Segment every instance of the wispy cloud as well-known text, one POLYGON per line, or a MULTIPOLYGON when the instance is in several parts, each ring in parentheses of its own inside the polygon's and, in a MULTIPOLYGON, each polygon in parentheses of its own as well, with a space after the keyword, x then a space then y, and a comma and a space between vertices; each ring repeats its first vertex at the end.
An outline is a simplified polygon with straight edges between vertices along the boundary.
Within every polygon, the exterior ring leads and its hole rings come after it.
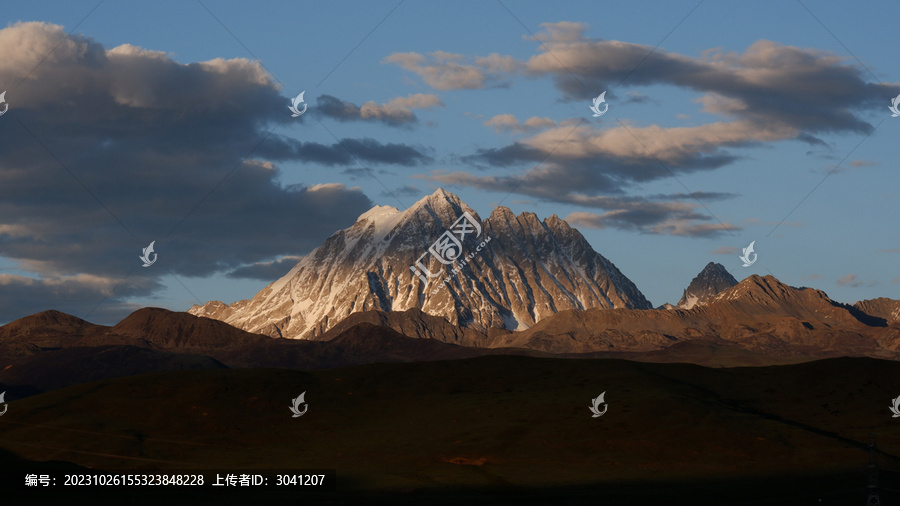
POLYGON ((726 246, 720 246, 711 252, 711 254, 718 255, 730 255, 739 254, 740 250, 738 247, 726 246))
POLYGON ((266 262, 257 262, 237 268, 228 273, 227 276, 231 278, 253 279, 267 281, 280 278, 288 272, 303 257, 291 256, 287 256, 277 260, 266 262))
POLYGON ((529 133, 549 127, 554 127, 558 124, 553 120, 549 118, 531 117, 523 122, 519 122, 513 114, 502 114, 495 116, 484 122, 484 125, 489 126, 499 133, 509 133, 518 134, 529 133))
POLYGON ((392 198, 396 196, 417 197, 422 196, 422 190, 417 187, 413 185, 407 185, 397 188, 396 188, 389 192, 385 191, 381 192, 381 196, 385 198, 392 198))
POLYGON ((419 122, 413 110, 445 106, 437 95, 425 94, 416 94, 405 97, 397 97, 383 104, 377 104, 373 100, 358 106, 350 102, 344 101, 330 95, 319 96, 316 112, 340 121, 358 121, 379 122, 388 126, 401 127, 409 127, 419 122))
POLYGON ((424 55, 416 52, 394 53, 385 58, 384 63, 396 64, 405 70, 413 72, 421 77, 429 86, 442 91, 464 89, 477 89, 486 87, 491 83, 523 67, 523 63, 509 56, 493 54, 484 57, 468 58, 463 55, 439 51, 424 55))
MULTIPOLYGON (((459 160, 476 168, 526 167, 525 175, 486 175, 463 172, 434 172, 423 177, 444 184, 458 184, 486 190, 517 193, 542 200, 603 208, 605 213, 575 215, 585 226, 626 228, 646 232, 706 237, 740 228, 732 224, 715 222, 680 203, 671 203, 663 213, 647 204, 609 207, 611 196, 624 196, 645 183, 726 168, 741 157, 735 149, 792 140, 818 145, 826 144, 817 136, 828 133, 870 133, 873 127, 861 115, 867 111, 884 109, 884 96, 900 93, 900 87, 868 82, 859 66, 834 53, 758 40, 741 53, 712 50, 695 57, 622 41, 586 38, 584 23, 543 23, 535 55, 522 59, 493 54, 491 66, 477 57, 438 52, 426 56, 416 53, 396 53, 387 60, 419 75, 429 85, 439 90, 485 88, 488 82, 513 82, 519 78, 551 77, 563 100, 587 101, 596 90, 608 89, 611 97, 620 91, 612 87, 627 76, 626 86, 666 85, 702 93, 698 101, 701 111, 721 119, 696 126, 668 127, 624 123, 574 125, 570 122, 537 117, 521 122, 511 114, 497 114, 484 123, 499 133, 531 134, 501 147, 479 149, 459 160)), ((644 102, 650 98, 630 90, 621 101, 644 102)), ((851 166, 865 166, 867 162, 858 159, 851 166)))
POLYGON ((863 284, 856 275, 852 274, 848 274, 838 278, 837 282, 836 282, 838 286, 845 286, 858 287, 863 284))
POLYGON ((819 172, 836 174, 856 169, 876 166, 877 162, 866 160, 855 160, 840 166, 830 165, 819 170, 819 172))

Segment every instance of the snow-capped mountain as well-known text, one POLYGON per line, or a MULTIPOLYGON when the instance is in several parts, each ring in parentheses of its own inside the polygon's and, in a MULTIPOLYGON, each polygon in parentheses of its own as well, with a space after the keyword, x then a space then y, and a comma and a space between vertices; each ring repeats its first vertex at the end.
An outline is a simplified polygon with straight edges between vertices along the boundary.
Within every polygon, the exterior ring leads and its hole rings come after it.
POLYGON ((540 222, 534 213, 515 215, 506 207, 497 207, 483 223, 476 212, 450 192, 439 189, 402 212, 391 206, 377 206, 360 216, 354 225, 333 235, 306 256, 292 270, 251 298, 228 305, 216 300, 190 309, 191 314, 222 320, 238 328, 275 337, 311 338, 324 332, 352 313, 371 310, 400 311, 416 308, 428 314, 442 317, 455 325, 485 331, 492 329, 524 330, 545 317, 570 309, 605 308, 651 309, 651 305, 633 283, 607 259, 593 250, 581 234, 555 215, 540 222))
POLYGON ((691 282, 684 292, 682 297, 676 307, 680 309, 690 309, 696 306, 704 304, 714 296, 719 293, 738 284, 737 280, 730 274, 722 264, 710 262, 691 282))

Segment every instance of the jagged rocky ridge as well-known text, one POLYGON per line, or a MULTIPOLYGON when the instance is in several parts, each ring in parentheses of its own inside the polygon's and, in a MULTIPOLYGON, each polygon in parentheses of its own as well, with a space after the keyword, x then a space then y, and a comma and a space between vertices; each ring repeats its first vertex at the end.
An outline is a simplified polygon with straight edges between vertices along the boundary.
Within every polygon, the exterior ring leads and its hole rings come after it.
MULTIPOLYGON (((671 348, 685 342, 703 342, 736 347, 772 356, 866 356, 895 359, 900 349, 900 322, 888 323, 882 318, 865 313, 856 307, 833 301, 823 291, 811 288, 795 288, 782 283, 772 276, 752 276, 714 296, 706 303, 688 310, 681 309, 646 311, 619 310, 611 311, 590 310, 562 312, 542 321, 525 331, 498 336, 491 341, 492 346, 519 347, 554 353, 592 352, 605 350, 639 352, 671 348)), ((886 299, 884 304, 900 302, 886 299)))
POLYGON ((858 301, 853 305, 858 309, 870 315, 884 319, 888 322, 900 322, 900 300, 896 300, 882 297, 880 298, 858 301))
POLYGON ((583 236, 556 215, 541 221, 531 212, 516 216, 506 207, 497 207, 483 223, 476 212, 450 192, 439 189, 403 212, 388 206, 378 206, 363 214, 354 225, 333 235, 302 259, 290 272, 249 299, 227 305, 216 300, 190 309, 191 314, 217 319, 247 331, 275 337, 315 338, 351 314, 374 310, 390 312, 418 309, 429 315, 442 317, 455 326, 486 332, 491 329, 522 330, 549 316, 564 310, 598 308, 651 309, 651 305, 635 285, 608 260, 593 250, 583 236), (460 241, 462 261, 446 266, 428 252, 430 246, 457 223, 466 212, 481 228, 481 235, 473 225, 460 241), (443 267, 443 275, 432 278, 426 274, 440 272, 443 267), (425 269, 409 269, 419 262, 425 269))

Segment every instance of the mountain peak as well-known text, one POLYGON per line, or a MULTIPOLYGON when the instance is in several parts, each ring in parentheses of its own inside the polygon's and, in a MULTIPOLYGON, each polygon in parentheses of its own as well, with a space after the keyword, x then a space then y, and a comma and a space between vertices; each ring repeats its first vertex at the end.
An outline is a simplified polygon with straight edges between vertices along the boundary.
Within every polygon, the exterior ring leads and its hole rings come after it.
POLYGON ((554 313, 568 309, 605 308, 650 309, 650 304, 631 281, 562 220, 553 216, 542 223, 532 211, 515 216, 507 207, 497 207, 488 220, 482 221, 476 212, 452 193, 440 188, 401 212, 390 206, 377 206, 362 215, 354 226, 336 233, 302 259, 291 271, 259 292, 254 298, 227 305, 212 303, 191 308, 188 313, 218 319, 244 330, 276 337, 311 338, 320 335, 351 314, 374 310, 392 312, 416 309, 458 326, 482 332, 492 329, 521 330, 554 313))
POLYGON ((732 276, 722 264, 713 262, 709 262, 704 268, 691 282, 685 290, 681 299, 676 306, 682 309, 690 309, 696 306, 705 304, 713 297, 719 293, 738 284, 737 280, 732 276))
POLYGON ((752 274, 733 287, 718 294, 705 305, 703 309, 718 310, 726 309, 727 312, 744 314, 770 314, 774 311, 783 314, 789 315, 802 321, 804 326, 815 325, 817 321, 828 327, 843 325, 859 326, 884 325, 885 320, 866 313, 855 307, 833 301, 825 292, 814 288, 789 286, 771 275, 761 276, 752 274))
POLYGON ((493 221, 500 220, 515 220, 515 214, 508 208, 504 206, 497 206, 490 214, 489 220, 493 221))
POLYGON ((57 328, 59 329, 66 328, 79 329, 95 325, 75 316, 56 310, 51 309, 30 315, 11 322, 3 326, 8 328, 19 327, 26 327, 37 326, 57 328))
POLYGON ((564 220, 560 218, 555 214, 543 220, 545 225, 556 233, 569 233, 573 230, 571 226, 564 220))
POLYGON ((264 338, 262 336, 254 335, 226 324, 216 319, 199 316, 183 312, 174 312, 163 308, 145 307, 132 313, 115 325, 112 329, 118 335, 146 340, 162 347, 171 346, 185 347, 200 346, 222 347, 250 342, 264 338))
POLYGON ((426 196, 415 203, 409 210, 426 206, 434 208, 457 207, 461 207, 465 205, 458 196, 439 187, 431 194, 426 196))
POLYGON ((377 205, 358 217, 357 221, 373 221, 378 222, 380 218, 389 217, 399 213, 400 212, 396 207, 384 205, 380 206, 377 205))
POLYGON ((12 321, 0 327, 0 340, 7 337, 22 336, 33 336, 37 333, 42 335, 49 333, 73 337, 80 336, 93 329, 102 327, 81 319, 75 316, 55 310, 47 310, 12 321))
POLYGON ((454 194, 445 190, 441 187, 438 187, 432 194, 432 196, 440 196, 446 198, 450 198, 450 197, 458 199, 458 197, 454 194))
POLYGON ((730 288, 722 291, 713 298, 717 300, 735 300, 745 298, 757 301, 781 302, 798 297, 803 297, 811 300, 813 299, 831 301, 827 294, 818 289, 793 287, 782 282, 772 275, 761 276, 753 274, 730 288))

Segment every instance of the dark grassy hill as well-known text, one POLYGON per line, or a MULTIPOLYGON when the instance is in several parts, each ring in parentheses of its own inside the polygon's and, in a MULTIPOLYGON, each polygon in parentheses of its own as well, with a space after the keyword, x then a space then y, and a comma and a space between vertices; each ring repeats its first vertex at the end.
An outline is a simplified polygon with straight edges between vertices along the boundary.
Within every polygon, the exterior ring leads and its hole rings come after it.
POLYGON ((540 504, 567 496, 569 503, 642 504, 651 499, 659 504, 850 504, 863 492, 868 432, 877 433, 884 480, 893 480, 900 463, 900 429, 887 408, 900 376, 900 363, 862 358, 840 358, 794 365, 753 368, 713 369, 692 365, 498 356, 427 363, 379 364, 309 372, 275 369, 177 371, 121 378, 80 385, 10 402, 9 412, 0 419, 0 447, 29 460, 60 460, 97 468, 215 469, 262 468, 337 468, 340 498, 377 494, 388 503, 440 504, 435 497, 495 505, 504 496, 540 504), (289 401, 305 390, 309 409, 305 417, 290 418, 289 401), (589 401, 605 390, 609 411, 601 418, 590 417, 589 401))
POLYGON ((100 346, 96 347, 72 347, 46 351, 21 358, 6 366, 0 373, 0 383, 13 385, 30 386, 42 391, 47 391, 72 385, 105 379, 129 376, 154 372, 203 369, 225 369, 225 365, 207 356, 184 353, 173 353, 131 346, 100 346))

